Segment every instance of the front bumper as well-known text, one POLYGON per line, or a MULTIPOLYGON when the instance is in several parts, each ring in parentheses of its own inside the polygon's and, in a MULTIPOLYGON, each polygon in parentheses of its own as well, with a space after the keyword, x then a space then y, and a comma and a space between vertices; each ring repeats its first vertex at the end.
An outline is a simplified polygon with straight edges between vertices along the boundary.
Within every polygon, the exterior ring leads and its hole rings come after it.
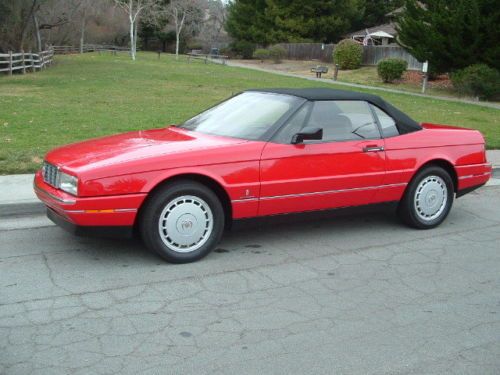
POLYGON ((44 182, 40 172, 37 172, 34 180, 34 189, 37 196, 48 208, 48 217, 64 228, 65 223, 72 226, 81 227, 131 227, 134 225, 138 210, 142 203, 146 197, 146 193, 92 197, 76 197, 54 188, 44 182))
POLYGON ((134 231, 134 226, 83 226, 72 223, 47 206, 47 216, 50 220, 63 229, 75 235, 80 236, 105 237, 108 238, 129 238, 133 237, 134 231))

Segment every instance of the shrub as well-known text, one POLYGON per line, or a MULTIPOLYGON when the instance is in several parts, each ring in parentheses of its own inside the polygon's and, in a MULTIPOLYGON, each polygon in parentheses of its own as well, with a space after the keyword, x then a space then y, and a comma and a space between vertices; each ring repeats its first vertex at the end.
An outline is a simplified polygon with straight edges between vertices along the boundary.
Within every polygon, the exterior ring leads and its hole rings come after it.
POLYGON ((190 41, 186 43, 186 48, 189 50, 203 50, 203 45, 201 43, 194 41, 190 41))
POLYGON ((254 59, 258 59, 262 61, 262 62, 270 57, 270 51, 266 49, 257 49, 253 54, 254 59))
POLYGON ((286 49, 281 46, 276 45, 269 48, 270 57, 272 58, 275 63, 281 63, 282 59, 286 56, 287 52, 286 49))
POLYGON ((227 47, 224 47, 220 49, 220 54, 226 56, 228 56, 230 58, 234 58, 234 52, 231 48, 227 47))
POLYGON ((377 71, 380 78, 385 82, 393 82, 394 80, 401 79, 403 75, 407 68, 408 63, 404 60, 396 58, 390 58, 382 60, 378 63, 377 67, 377 71))
POLYGON ((255 49, 255 45, 251 42, 245 41, 240 41, 235 42, 231 45, 231 49, 238 55, 242 57, 244 59, 251 59, 253 55, 253 53, 255 49))
POLYGON ((362 45, 351 39, 344 39, 336 45, 333 53, 333 57, 335 64, 338 64, 340 69, 356 69, 360 67, 362 61, 363 49, 362 45))
POLYGON ((500 94, 500 73, 496 70, 484 64, 475 64, 451 74, 451 78, 454 88, 461 94, 483 99, 489 99, 498 97, 500 94))

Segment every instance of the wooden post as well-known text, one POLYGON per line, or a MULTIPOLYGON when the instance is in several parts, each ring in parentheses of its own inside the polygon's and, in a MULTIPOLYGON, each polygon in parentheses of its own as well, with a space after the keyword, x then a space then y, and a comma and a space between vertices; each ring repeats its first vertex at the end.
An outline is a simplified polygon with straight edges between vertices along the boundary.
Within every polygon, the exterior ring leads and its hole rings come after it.
POLYGON ((157 51, 158 55, 158 61, 160 59, 161 51, 162 50, 159 50, 157 51))
POLYGON ((337 81, 338 76, 339 64, 335 64, 334 69, 334 73, 333 80, 336 81, 337 81))
POLYGON ((423 65, 422 70, 424 74, 422 86, 422 94, 425 94, 427 86, 428 80, 428 61, 427 61, 423 63, 423 65))
POLYGON ((426 73, 424 73, 424 75, 422 87, 422 94, 425 94, 427 86, 428 80, 428 74, 426 73))
POLYGON ((21 50, 22 62, 22 74, 25 74, 26 72, 25 59, 25 55, 24 50, 21 50))
POLYGON ((13 71, 13 62, 12 51, 9 51, 9 75, 12 75, 13 71))
POLYGON ((31 72, 34 72, 34 64, 33 59, 32 52, 30 49, 29 53, 30 61, 30 66, 31 72))

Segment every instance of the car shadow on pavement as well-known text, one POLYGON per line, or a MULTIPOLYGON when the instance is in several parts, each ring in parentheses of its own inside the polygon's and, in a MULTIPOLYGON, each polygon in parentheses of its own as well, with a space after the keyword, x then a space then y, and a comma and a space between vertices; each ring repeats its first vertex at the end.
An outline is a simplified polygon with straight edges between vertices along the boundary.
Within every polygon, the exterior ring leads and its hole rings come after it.
MULTIPOLYGON (((230 229, 225 231, 220 246, 213 252, 218 253, 228 253, 227 246, 233 251, 242 248, 250 250, 255 254, 260 254, 259 248, 265 246, 266 238, 272 235, 287 237, 291 232, 295 235, 307 237, 311 235, 311 231, 321 228, 329 231, 352 231, 353 235, 363 231, 364 227, 371 227, 375 223, 379 226, 400 227, 395 212, 395 204, 381 204, 369 206, 338 209, 306 213, 282 215, 253 219, 235 221, 230 229), (253 239, 251 244, 247 243, 249 237, 253 239)), ((115 264, 121 262, 123 267, 139 262, 145 265, 155 265, 166 264, 159 256, 148 250, 137 235, 130 239, 124 239, 76 236, 63 232, 63 240, 67 245, 68 249, 80 254, 81 260, 85 261, 115 264)))
POLYGON ((384 222, 393 225, 400 225, 396 212, 397 205, 393 203, 385 203, 366 206, 341 208, 331 210, 315 211, 303 213, 280 215, 258 218, 238 220, 234 222, 230 231, 236 235, 241 232, 253 231, 257 229, 261 232, 272 231, 289 230, 293 228, 299 230, 307 230, 307 228, 318 228, 322 226, 340 226, 344 227, 346 223, 352 223, 356 228, 360 228, 363 224, 375 222, 383 223, 384 222))

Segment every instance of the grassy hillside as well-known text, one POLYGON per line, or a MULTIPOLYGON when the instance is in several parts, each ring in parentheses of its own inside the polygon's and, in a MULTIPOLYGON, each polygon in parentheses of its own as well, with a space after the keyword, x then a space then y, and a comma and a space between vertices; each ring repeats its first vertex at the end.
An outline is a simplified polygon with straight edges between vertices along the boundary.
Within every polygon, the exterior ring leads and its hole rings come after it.
MULTIPOLYGON (((0 77, 0 174, 31 172, 38 168, 46 151, 56 146, 85 139, 129 130, 159 127, 186 119, 207 107, 243 89, 254 87, 335 87, 329 83, 320 84, 302 79, 286 77, 196 61, 189 64, 183 59, 176 61, 172 56, 163 56, 159 61, 153 53, 140 53, 137 61, 133 62, 124 54, 119 56, 91 54, 57 57, 53 66, 40 73, 0 77)), ((489 148, 500 148, 500 110, 482 107, 377 91, 372 93, 380 95, 419 121, 449 124, 479 129, 485 134, 489 148)))

